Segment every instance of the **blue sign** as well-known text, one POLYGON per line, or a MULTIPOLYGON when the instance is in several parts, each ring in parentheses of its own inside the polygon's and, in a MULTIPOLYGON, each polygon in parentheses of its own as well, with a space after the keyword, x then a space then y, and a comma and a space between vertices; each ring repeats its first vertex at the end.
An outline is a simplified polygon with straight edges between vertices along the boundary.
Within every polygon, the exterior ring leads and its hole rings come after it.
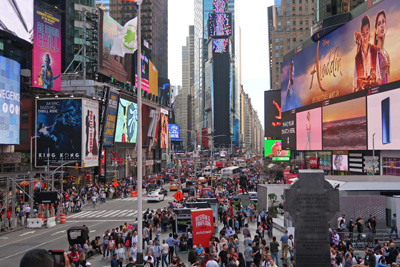
POLYGON ((174 124, 169 124, 169 128, 170 136, 171 140, 179 139, 180 137, 180 125, 174 124))
POLYGON ((238 146, 239 144, 239 134, 240 136, 239 129, 239 121, 238 119, 234 119, 233 122, 233 134, 234 134, 232 138, 232 142, 234 146, 235 145, 238 146))
POLYGON ((114 143, 114 135, 116 126, 117 118, 117 114, 119 99, 119 95, 118 93, 114 91, 110 91, 109 95, 109 99, 106 116, 106 123, 104 131, 104 141, 103 145, 106 146, 112 146, 114 143))
POLYGON ((20 143, 19 137, 20 127, 20 64, 13 60, 0 56, 0 129, 0 144, 4 144, 8 145, 20 143))

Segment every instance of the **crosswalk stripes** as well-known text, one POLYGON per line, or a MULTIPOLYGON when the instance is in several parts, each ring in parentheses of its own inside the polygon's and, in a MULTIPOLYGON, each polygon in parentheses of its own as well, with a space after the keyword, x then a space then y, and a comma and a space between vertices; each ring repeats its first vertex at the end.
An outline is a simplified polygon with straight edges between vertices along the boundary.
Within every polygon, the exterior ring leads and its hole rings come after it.
POLYGON ((133 210, 132 209, 128 210, 108 210, 88 211, 84 211, 67 216, 68 220, 70 218, 97 218, 118 217, 132 217, 136 215, 137 215, 137 210, 133 210))

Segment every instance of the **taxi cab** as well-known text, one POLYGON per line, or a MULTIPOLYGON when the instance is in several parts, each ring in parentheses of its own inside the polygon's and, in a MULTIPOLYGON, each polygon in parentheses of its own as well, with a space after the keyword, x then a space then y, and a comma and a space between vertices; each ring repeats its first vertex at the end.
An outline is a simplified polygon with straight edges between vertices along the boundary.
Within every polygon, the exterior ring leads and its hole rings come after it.
POLYGON ((170 191, 177 191, 178 189, 178 185, 175 183, 171 183, 170 186, 170 191))

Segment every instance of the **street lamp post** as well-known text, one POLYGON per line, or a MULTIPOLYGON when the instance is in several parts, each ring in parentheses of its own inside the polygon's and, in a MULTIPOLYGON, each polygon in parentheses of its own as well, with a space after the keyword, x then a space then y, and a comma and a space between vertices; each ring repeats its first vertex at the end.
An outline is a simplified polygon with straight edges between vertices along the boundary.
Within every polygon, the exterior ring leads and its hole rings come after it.
POLYGON ((373 167, 373 174, 371 175, 375 175, 375 149, 374 142, 375 134, 377 133, 373 133, 372 137, 373 151, 373 163, 372 161, 373 167))
POLYGON ((40 138, 40 136, 33 136, 31 137, 30 146, 30 169, 32 172, 33 166, 33 158, 32 154, 33 148, 33 144, 32 146, 33 139, 38 138, 40 138))

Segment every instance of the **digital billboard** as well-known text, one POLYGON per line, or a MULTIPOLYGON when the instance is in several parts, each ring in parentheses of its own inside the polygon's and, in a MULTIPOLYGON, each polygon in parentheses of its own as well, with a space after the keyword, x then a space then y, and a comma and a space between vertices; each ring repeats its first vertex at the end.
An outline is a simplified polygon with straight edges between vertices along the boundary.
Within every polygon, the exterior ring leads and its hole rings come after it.
POLYGON ((264 91, 264 111, 265 129, 264 133, 265 137, 276 138, 281 139, 282 118, 281 109, 281 96, 279 90, 264 91))
POLYGON ((398 135, 400 128, 400 121, 397 117, 400 112, 400 88, 395 90, 387 91, 369 96, 367 97, 368 115, 368 149, 371 150, 374 148, 380 150, 396 150, 400 149, 400 135, 398 135))
POLYGON ((154 96, 158 96, 158 71, 157 69, 153 64, 151 60, 149 60, 149 92, 154 96))
POLYGON ((169 138, 168 119, 168 111, 166 110, 161 109, 161 113, 160 124, 161 124, 160 129, 160 148, 164 149, 169 147, 169 138))
POLYGON ((240 126, 239 119, 233 119, 233 129, 232 144, 238 146, 239 146, 240 134, 240 126))
POLYGON ((34 15, 34 41, 32 53, 32 86, 42 88, 48 90, 60 91, 61 87, 61 16, 50 12, 44 9, 35 6, 34 15))
POLYGON ((112 146, 114 143, 114 137, 116 126, 117 118, 117 114, 119 102, 119 93, 116 91, 110 90, 109 95, 107 110, 106 117, 106 123, 104 129, 104 133, 103 146, 112 146))
POLYGON ((154 139, 156 136, 156 132, 158 125, 157 126, 159 119, 159 110, 151 107, 144 104, 142 104, 142 135, 143 145, 146 146, 153 147, 154 143, 154 139))
POLYGON ((110 52, 114 42, 114 36, 118 35, 118 29, 122 27, 122 26, 104 11, 100 10, 100 15, 99 16, 100 20, 99 49, 99 72, 108 77, 112 75, 115 80, 120 81, 131 81, 131 73, 132 57, 129 53, 122 57, 111 55, 110 52))
POLYGON ((229 39, 212 39, 212 45, 213 53, 225 53, 229 52, 229 39))
POLYGON ((355 18, 312 45, 304 49, 282 64, 281 79, 282 112, 329 99, 365 90, 396 81, 400 80, 400 65, 395 64, 400 61, 400 51, 398 47, 400 36, 397 31, 400 27, 400 0, 385 0, 368 9, 365 13, 355 18))
POLYGON ((348 171, 348 155, 347 151, 335 151, 333 152, 332 161, 332 169, 338 171, 348 171))
POLYGON ((169 130, 169 134, 172 141, 173 140, 180 139, 180 125, 174 124, 169 124, 168 126, 169 130))
MULTIPOLYGON (((142 70, 141 77, 141 91, 142 89, 144 93, 145 92, 149 93, 149 85, 150 87, 149 80, 149 68, 150 60, 149 58, 151 54, 149 50, 145 48, 142 44, 141 63, 141 72, 142 70)), ((136 72, 137 66, 136 61, 137 55, 137 50, 136 50, 133 57, 135 77, 135 88, 139 87, 138 86, 137 79, 137 70, 136 72)))
POLYGON ((165 78, 159 77, 158 81, 159 91, 159 98, 160 98, 164 101, 164 105, 166 105, 170 103, 170 80, 165 78))
POLYGON ((283 112, 282 115, 282 123, 281 132, 282 148, 285 150, 296 150, 296 113, 293 111, 289 111, 287 112, 283 112))
POLYGON ((366 115, 366 102, 365 97, 355 99, 342 102, 335 104, 331 104, 323 107, 323 150, 366 150, 367 139, 366 134, 366 128, 367 124, 366 115))
POLYGON ((115 137, 114 141, 120 143, 136 143, 137 135, 137 104, 130 100, 124 99, 120 96, 119 102, 116 128, 115 137))
POLYGON ((98 102, 96 101, 86 99, 82 99, 82 110, 83 120, 82 135, 82 153, 83 157, 82 160, 85 164, 86 167, 98 166, 99 146, 98 140, 99 126, 98 106, 98 102))
POLYGON ((273 162, 274 161, 289 161, 290 159, 290 150, 283 150, 281 140, 273 140, 265 139, 264 142, 264 156, 267 157, 272 157, 273 162))
POLYGON ((321 111, 321 107, 297 113, 296 114, 296 146, 297 150, 322 150, 322 142, 321 111))
POLYGON ((7 32, 28 42, 32 43, 33 39, 33 18, 34 0, 9 0, 1 2, 0 15, 0 30, 7 32))
POLYGON ((63 162, 75 161, 79 164, 83 159, 82 154, 82 99, 38 99, 36 102, 36 134, 38 137, 36 141, 36 166, 45 166, 48 162, 50 166, 59 166, 63 162))
POLYGON ((0 144, 4 144, 9 145, 13 144, 18 145, 20 142, 19 136, 20 130, 20 64, 13 60, 0 56, 0 104, 1 108, 0 115, 0 144))
POLYGON ((209 18, 208 22, 209 30, 209 36, 212 37, 227 37, 232 35, 231 20, 231 14, 229 13, 209 13, 209 18))

